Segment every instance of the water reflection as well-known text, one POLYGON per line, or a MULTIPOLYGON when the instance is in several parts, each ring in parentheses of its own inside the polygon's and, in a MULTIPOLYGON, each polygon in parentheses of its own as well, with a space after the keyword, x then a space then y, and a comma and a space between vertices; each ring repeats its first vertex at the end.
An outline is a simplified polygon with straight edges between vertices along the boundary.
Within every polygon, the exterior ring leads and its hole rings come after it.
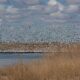
POLYGON ((19 53, 21 54, 17 53, 13 54, 14 53, 10 54, 0 53, 0 66, 5 66, 15 64, 19 62, 21 59, 23 62, 27 61, 25 62, 37 59, 39 59, 43 56, 42 55, 41 53, 19 53))

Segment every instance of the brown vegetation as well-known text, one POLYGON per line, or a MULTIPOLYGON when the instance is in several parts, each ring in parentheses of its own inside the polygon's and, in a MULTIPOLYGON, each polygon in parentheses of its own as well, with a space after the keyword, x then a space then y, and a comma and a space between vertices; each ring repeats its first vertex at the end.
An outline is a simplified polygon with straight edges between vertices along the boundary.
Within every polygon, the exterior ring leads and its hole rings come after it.
POLYGON ((76 52, 80 52, 80 43, 69 43, 71 44, 59 43, 55 42, 53 43, 29 43, 31 44, 28 43, 24 44, 26 43, 22 44, 24 43, 0 43, 0 51, 9 51, 7 50, 13 51, 17 51, 15 50, 20 51, 22 50, 23 51, 28 51, 32 52, 36 51, 47 52, 74 52, 74 51, 76 52))
POLYGON ((22 63, 11 67, 7 67, 2 69, 0 69, 0 80, 80 80, 80 53, 70 52, 68 53, 49 53, 48 55, 48 53, 43 56, 45 57, 40 60, 31 62, 32 63, 26 64, 27 63, 23 64, 22 63))

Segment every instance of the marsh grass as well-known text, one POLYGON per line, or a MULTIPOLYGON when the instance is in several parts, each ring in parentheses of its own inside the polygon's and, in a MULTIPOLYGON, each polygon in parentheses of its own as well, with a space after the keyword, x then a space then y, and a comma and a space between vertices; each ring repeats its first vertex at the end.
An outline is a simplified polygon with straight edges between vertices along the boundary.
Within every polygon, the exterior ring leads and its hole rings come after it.
POLYGON ((47 55, 46 54, 46 58, 42 59, 43 60, 34 61, 28 64, 20 64, 13 66, 7 67, 0 70, 0 80, 80 80, 80 57, 73 57, 75 56, 71 57, 67 57, 70 55, 67 56, 67 55, 62 56, 62 54, 55 54, 57 55, 52 56, 50 55, 51 56, 47 55), (53 58, 51 57, 54 56, 53 57, 53 58))
POLYGON ((69 52, 68 49, 66 53, 66 51, 60 52, 54 53, 56 52, 48 53, 44 54, 44 57, 43 58, 39 60, 33 61, 27 64, 28 63, 23 64, 25 63, 20 63, 15 65, 4 68, 1 68, 0 71, 0 80, 80 80, 80 51, 79 53, 80 49, 79 46, 77 50, 73 49, 69 49, 69 52), (73 51, 70 51, 71 50, 73 51))

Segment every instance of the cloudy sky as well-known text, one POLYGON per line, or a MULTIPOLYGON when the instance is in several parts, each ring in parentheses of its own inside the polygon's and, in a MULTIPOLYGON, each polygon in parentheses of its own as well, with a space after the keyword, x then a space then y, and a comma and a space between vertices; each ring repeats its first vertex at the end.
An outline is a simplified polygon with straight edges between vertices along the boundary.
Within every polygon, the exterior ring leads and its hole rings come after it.
MULTIPOLYGON (((33 34, 36 33, 34 34, 40 33, 39 35, 36 36, 39 36, 41 33, 40 32, 36 31, 38 32, 34 31, 38 28, 39 25, 39 28, 42 28, 42 30, 39 31, 42 31, 43 29, 45 27, 42 27, 47 25, 49 27, 55 24, 55 23, 59 25, 61 25, 71 23, 70 25, 74 23, 77 24, 79 24, 80 22, 80 0, 0 0, 0 29, 2 32, 1 31, 2 40, 7 40, 7 41, 16 39, 21 36, 22 37, 25 33, 26 37, 25 36, 21 39, 25 38, 25 41, 30 40, 33 38, 31 37, 30 36, 32 31, 32 35, 33 34), (26 27, 27 27, 28 32, 23 33, 26 27), (33 27, 30 26, 37 26, 35 27, 31 28, 33 27), (32 30, 31 33, 30 30, 32 30), (29 30, 28 29, 29 27, 29 30), (7 35, 8 34, 10 35, 7 35)), ((65 36, 67 35, 68 36, 72 36, 70 33, 70 35, 66 33, 66 35, 64 35, 66 30, 66 27, 65 30, 63 33, 59 33, 62 34, 65 38, 70 40, 73 37, 70 37, 70 39, 65 36)), ((78 34, 77 38, 79 39, 80 38, 79 33, 79 32, 76 34, 78 34)), ((76 33, 77 32, 77 31, 71 30, 71 31, 76 33)), ((57 35, 57 39, 58 38, 62 35, 57 35)), ((47 27, 48 32, 50 31, 47 27)), ((43 36, 43 33, 41 37, 43 37, 46 35, 43 36)), ((61 41, 62 39, 64 37, 61 37, 61 41)), ((52 36, 50 34, 49 37, 51 36, 52 37, 53 35, 52 36)), ((46 32, 44 34, 47 32, 45 31, 42 32, 46 32)), ((77 28, 75 29, 77 30, 77 28)), ((41 38, 40 40, 42 40, 41 38)))
POLYGON ((15 15, 14 17, 15 19, 18 12, 19 14, 22 9, 22 11, 25 10, 23 14, 25 14, 26 11, 26 16, 29 14, 33 14, 34 16, 34 14, 39 16, 43 16, 42 17, 41 19, 46 21, 45 17, 46 18, 48 17, 50 21, 50 17, 52 19, 53 17, 55 21, 59 20, 59 18, 61 23, 61 20, 66 21, 78 18, 80 17, 80 0, 0 0, 0 12, 1 12, 0 14, 2 14, 6 12, 7 15, 7 13, 13 15, 11 14, 15 15))

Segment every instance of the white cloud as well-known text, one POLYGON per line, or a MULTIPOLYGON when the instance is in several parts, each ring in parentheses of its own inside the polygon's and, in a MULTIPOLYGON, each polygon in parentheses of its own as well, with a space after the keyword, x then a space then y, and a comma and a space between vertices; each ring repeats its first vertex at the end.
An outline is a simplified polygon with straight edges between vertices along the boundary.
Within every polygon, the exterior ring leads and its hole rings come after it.
POLYGON ((49 6, 53 6, 57 4, 58 2, 55 0, 49 0, 48 4, 49 6))
MULTIPOLYGON (((48 3, 47 7, 48 6, 46 9, 49 13, 49 15, 55 18, 57 18, 66 19, 66 20, 70 18, 71 14, 78 13, 79 11, 79 5, 70 3, 71 4, 65 5, 64 5, 59 2, 57 1, 59 0, 49 0, 48 3), (69 14, 70 12, 70 16, 69 14)), ((75 1, 77 0, 72 0, 74 1, 70 0, 70 2, 75 2, 73 3, 79 2, 79 0, 75 1)), ((69 2, 68 0, 66 1, 69 2)), ((73 17, 74 17, 74 16, 73 15, 73 17)))
POLYGON ((66 13, 74 13, 79 11, 79 6, 77 5, 69 5, 65 10, 66 13))
POLYGON ((64 10, 64 6, 62 4, 58 4, 59 6, 59 10, 62 11, 64 10))
POLYGON ((13 6, 8 6, 6 10, 7 12, 12 13, 13 13, 13 14, 18 12, 18 8, 14 8, 13 6))
MULTIPOLYGON (((27 4, 30 5, 33 4, 31 5, 35 4, 38 4, 39 2, 39 0, 21 0, 23 1, 27 4)), ((20 0, 18 0, 18 1, 19 1, 20 0)))
POLYGON ((57 12, 59 10, 58 5, 56 5, 53 7, 48 6, 45 8, 45 12, 50 13, 57 12))
POLYGON ((38 8, 35 6, 27 6, 29 7, 26 9, 34 10, 38 8))
POLYGON ((44 6, 40 5, 31 5, 33 6, 28 6, 27 10, 28 9, 33 10, 39 10, 37 11, 41 10, 40 11, 45 9, 46 7, 43 5, 44 6))
MULTIPOLYGON (((39 4, 36 5, 30 5, 30 6, 28 6, 28 9, 30 9, 30 10, 36 10, 40 12, 41 15, 41 12, 45 13, 44 15, 46 15, 47 12, 47 16, 51 16, 55 18, 60 18, 60 19, 69 19, 70 18, 71 14, 76 13, 79 11, 79 6, 75 4, 70 4, 66 6, 66 5, 61 4, 60 2, 58 2, 58 0, 50 0, 48 1, 47 5, 45 5, 44 6, 39 4), (69 13, 70 13, 70 16, 69 13)), ((73 2, 76 2, 76 1, 73 0, 73 2)), ((70 2, 67 0, 67 2, 70 2)), ((36 2, 36 0, 34 0, 36 2)), ((77 0, 77 2, 79 1, 77 0)), ((32 1, 32 0, 29 1, 32 1)), ((69 1, 72 1, 72 0, 69 1)), ((37 0, 38 1, 38 0, 37 0)), ((36 13, 36 12, 35 12, 36 13)), ((74 17, 74 16, 73 17, 74 17)))
POLYGON ((55 8, 53 7, 58 6, 59 11, 63 11, 64 10, 64 6, 61 4, 56 0, 49 0, 48 5, 49 6, 55 8))

